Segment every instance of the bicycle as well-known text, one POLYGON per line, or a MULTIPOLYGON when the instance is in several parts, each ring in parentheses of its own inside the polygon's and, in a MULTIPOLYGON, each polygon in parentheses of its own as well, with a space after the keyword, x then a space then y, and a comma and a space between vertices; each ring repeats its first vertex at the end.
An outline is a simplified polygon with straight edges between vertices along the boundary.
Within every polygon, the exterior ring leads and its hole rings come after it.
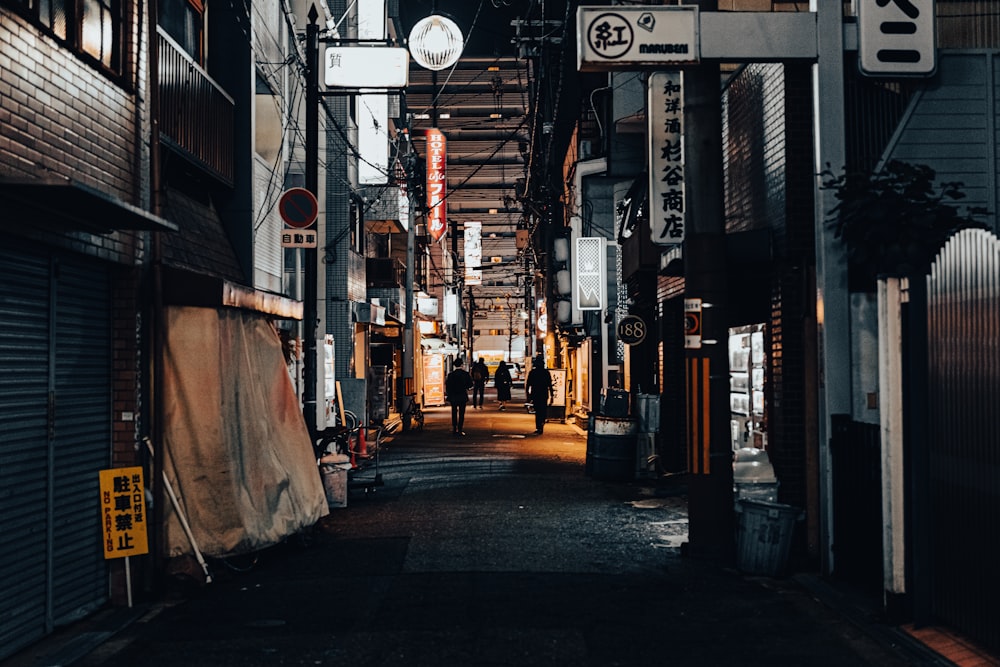
POLYGON ((416 400, 415 395, 410 394, 404 397, 405 401, 401 411, 402 427, 404 431, 410 430, 415 423, 417 430, 423 431, 424 417, 420 404, 416 400))
POLYGON ((366 424, 355 423, 352 427, 337 425, 319 431, 314 446, 318 464, 329 462, 335 457, 346 457, 351 466, 348 472, 348 489, 363 489, 366 495, 379 486, 383 486, 384 482, 380 469, 380 457, 385 446, 383 437, 392 430, 380 422, 366 424), (370 475, 361 473, 372 468, 370 475))

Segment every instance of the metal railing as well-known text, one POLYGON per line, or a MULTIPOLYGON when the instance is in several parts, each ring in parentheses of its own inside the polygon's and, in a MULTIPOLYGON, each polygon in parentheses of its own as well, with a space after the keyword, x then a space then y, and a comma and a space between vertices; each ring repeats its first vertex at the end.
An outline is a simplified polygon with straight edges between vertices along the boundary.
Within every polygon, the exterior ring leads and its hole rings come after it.
POLYGON ((231 186, 234 176, 234 100, 162 30, 158 30, 159 124, 161 140, 231 186))

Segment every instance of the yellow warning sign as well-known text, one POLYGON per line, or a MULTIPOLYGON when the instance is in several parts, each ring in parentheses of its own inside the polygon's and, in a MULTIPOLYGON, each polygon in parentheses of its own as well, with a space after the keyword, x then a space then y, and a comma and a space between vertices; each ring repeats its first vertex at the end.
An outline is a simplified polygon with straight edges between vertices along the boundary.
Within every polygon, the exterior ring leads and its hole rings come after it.
POLYGON ((143 471, 141 467, 131 467, 100 470, 100 505, 105 559, 111 559, 144 554, 148 553, 146 504, 144 494, 143 471))

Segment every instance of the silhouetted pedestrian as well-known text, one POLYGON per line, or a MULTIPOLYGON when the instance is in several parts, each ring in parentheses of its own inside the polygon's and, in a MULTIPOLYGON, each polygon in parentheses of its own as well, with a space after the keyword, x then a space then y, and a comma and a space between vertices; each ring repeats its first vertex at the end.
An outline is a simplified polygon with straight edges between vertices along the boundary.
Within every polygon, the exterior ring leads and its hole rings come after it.
POLYGON ((511 400, 511 396, 512 376, 506 362, 501 361, 494 375, 495 386, 497 390, 497 399, 499 403, 499 410, 504 411, 506 402, 511 400))
POLYGON ((464 435, 464 421, 466 408, 468 401, 468 389, 473 386, 473 380, 469 373, 464 370, 462 359, 457 359, 453 371, 447 376, 445 384, 446 399, 451 405, 453 435, 464 435))
POLYGON ((551 373, 546 369, 543 355, 539 354, 535 359, 526 380, 526 396, 533 406, 536 427, 535 434, 542 434, 547 416, 547 407, 552 397, 553 391, 551 373))
POLYGON ((474 408, 482 409, 484 400, 485 385, 489 378, 490 374, 488 368, 485 363, 484 358, 480 357, 478 361, 473 364, 470 370, 473 383, 472 403, 474 408))

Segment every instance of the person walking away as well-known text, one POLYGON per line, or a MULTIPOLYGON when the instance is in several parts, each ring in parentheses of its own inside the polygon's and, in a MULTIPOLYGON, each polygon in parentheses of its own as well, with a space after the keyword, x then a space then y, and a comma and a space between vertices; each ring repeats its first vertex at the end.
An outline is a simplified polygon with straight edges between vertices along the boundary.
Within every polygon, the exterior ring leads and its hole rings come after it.
POLYGON ((553 393, 551 374, 546 367, 543 355, 539 354, 534 360, 532 368, 527 377, 525 385, 527 399, 532 403, 535 417, 536 429, 534 433, 538 435, 542 434, 547 416, 547 408, 553 393))
POLYGON ((490 374, 483 357, 480 357, 478 361, 473 364, 471 370, 471 375, 473 382, 472 403, 474 408, 482 409, 484 400, 485 385, 489 378, 490 374))
POLYGON ((497 399, 499 403, 499 410, 504 412, 506 402, 511 400, 511 396, 512 376, 506 362, 501 361, 494 375, 495 386, 497 390, 497 399))
POLYGON ((464 369, 462 359, 457 359, 453 370, 448 375, 445 382, 446 399, 451 405, 453 435, 464 435, 464 421, 466 408, 468 401, 468 389, 473 386, 473 380, 469 373, 464 369))

